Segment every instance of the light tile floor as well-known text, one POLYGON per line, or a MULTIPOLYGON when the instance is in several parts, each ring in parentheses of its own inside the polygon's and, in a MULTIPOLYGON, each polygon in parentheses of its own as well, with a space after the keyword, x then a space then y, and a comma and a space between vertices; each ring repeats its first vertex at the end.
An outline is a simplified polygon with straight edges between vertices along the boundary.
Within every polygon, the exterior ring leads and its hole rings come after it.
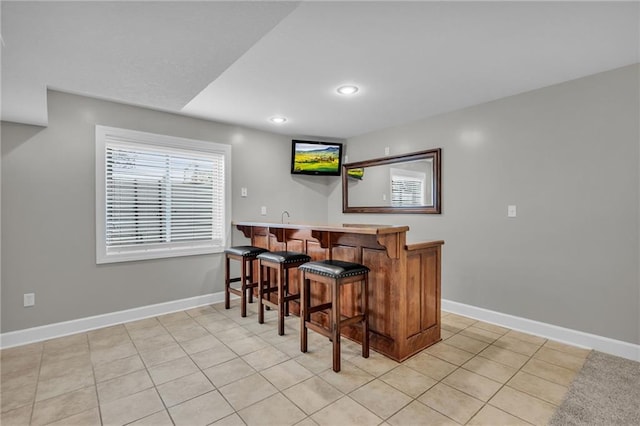
POLYGON ((237 302, 229 311, 220 305, 207 306, 1 351, 1 419, 2 425, 205 425, 414 425, 437 424, 488 425, 546 424, 561 401, 571 381, 582 365, 589 351, 573 347, 446 312, 442 314, 442 341, 402 363, 395 362, 373 351, 369 359, 360 357, 360 346, 345 339, 342 348, 342 372, 334 373, 331 368, 331 343, 325 338, 310 331, 309 353, 301 354, 298 341, 299 321, 297 317, 286 318, 286 336, 278 336, 274 312, 267 312, 266 324, 257 324, 256 304, 249 305, 249 316, 241 319, 237 302))

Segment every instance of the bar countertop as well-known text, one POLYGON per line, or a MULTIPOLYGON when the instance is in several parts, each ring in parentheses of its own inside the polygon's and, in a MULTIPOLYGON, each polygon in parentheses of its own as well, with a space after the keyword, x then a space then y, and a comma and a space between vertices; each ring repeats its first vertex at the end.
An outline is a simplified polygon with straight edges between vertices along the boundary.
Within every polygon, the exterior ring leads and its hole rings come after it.
POLYGON ((399 233, 408 231, 409 227, 405 225, 391 225, 369 224, 341 224, 336 225, 320 224, 281 223, 271 222, 233 221, 232 225, 238 227, 244 226, 255 227, 262 227, 276 229, 297 229, 302 230, 306 229, 318 231, 336 232, 357 234, 378 235, 384 234, 399 233))

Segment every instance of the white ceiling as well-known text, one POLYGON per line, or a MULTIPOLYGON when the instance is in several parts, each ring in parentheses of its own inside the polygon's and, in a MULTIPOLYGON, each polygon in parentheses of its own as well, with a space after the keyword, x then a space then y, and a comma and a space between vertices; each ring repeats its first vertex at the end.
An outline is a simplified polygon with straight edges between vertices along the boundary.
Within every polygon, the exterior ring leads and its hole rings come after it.
POLYGON ((46 125, 46 87, 258 128, 287 135, 345 138, 631 64, 640 61, 640 2, 276 2, 46 2, 42 3, 2 1, 2 120, 46 125), (335 88, 344 83, 355 83, 362 89, 350 99, 336 94, 335 88), (285 124, 275 125, 268 120, 277 114, 289 118, 285 124))

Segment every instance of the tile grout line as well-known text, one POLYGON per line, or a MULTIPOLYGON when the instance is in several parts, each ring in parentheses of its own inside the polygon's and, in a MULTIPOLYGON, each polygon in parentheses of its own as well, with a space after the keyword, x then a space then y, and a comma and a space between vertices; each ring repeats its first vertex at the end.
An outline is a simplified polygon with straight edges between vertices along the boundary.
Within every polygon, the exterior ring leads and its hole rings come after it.
MULTIPOLYGON (((540 344, 536 350, 531 355, 527 355, 528 357, 527 361, 523 363, 509 379, 505 381, 499 389, 492 396, 487 402, 486 404, 502 411, 505 411, 500 408, 490 403, 490 401, 496 395, 503 389, 507 387, 516 391, 522 392, 508 385, 509 382, 533 359, 535 354, 545 345, 548 339, 544 339, 544 342, 540 344)), ((523 419, 519 416, 513 413, 507 413, 522 420, 528 423, 532 423, 527 420, 523 419)), ((528 393, 527 392, 523 392, 528 395, 543 402, 547 402, 542 400, 536 396, 528 393)), ((517 338, 518 337, 513 337, 517 340, 523 342, 530 343, 517 338)), ((508 330, 502 337, 506 336, 509 332, 508 330)), ((503 348, 505 350, 509 350, 511 349, 503 348)), ((512 351, 511 352, 517 353, 519 352, 512 351)), ((554 403, 555 409, 557 409, 557 405, 556 407, 554 403)))
MULTIPOLYGON (((233 410, 233 413, 229 414, 230 415, 223 417, 225 418, 235 414, 244 422, 244 420, 239 413, 240 410, 237 410, 220 390, 220 388, 216 386, 206 374, 204 371, 191 357, 192 354, 187 353, 187 355, 194 363, 198 369, 200 373, 204 375, 214 388, 214 391, 218 392, 225 401, 233 410)), ((241 359, 245 362, 242 356, 244 356, 258 351, 262 349, 258 349, 255 351, 248 352, 247 354, 241 355, 228 346, 224 341, 222 341, 212 334, 211 331, 207 330, 208 333, 219 341, 223 345, 235 354, 237 358, 241 359)), ((263 376, 260 371, 256 370, 253 366, 249 365, 255 372, 251 374, 258 374, 266 380, 269 380, 263 376)), ((210 368, 224 364, 232 360, 227 360, 210 366, 206 368, 210 368)), ((275 395, 275 393, 254 402, 253 404, 255 404, 265 400, 275 395)), ((283 397, 287 398, 276 386, 269 382, 274 388, 278 389, 278 393, 282 394, 283 397)), ((199 397, 203 395, 202 394, 181 402, 180 404, 199 397)), ((247 337, 259 337, 259 335, 248 330, 252 335, 247 337)), ((229 319, 235 322, 240 327, 246 330, 244 326, 230 318, 229 319)), ((304 410, 300 410, 307 416, 305 418, 309 417, 304 410)), ((184 349, 180 343, 176 341, 180 346, 184 351, 184 349)), ((239 340, 245 337, 241 337, 233 340, 239 340)), ((223 387, 229 384, 234 383, 232 382, 224 385, 223 387)), ((206 394, 212 392, 212 391, 204 393, 206 394)), ((235 328, 236 327, 231 327, 228 329, 235 328)), ((272 347, 274 345, 268 344, 272 347)), ((192 317, 193 320, 196 317, 192 317)), ((289 360, 285 360, 284 363, 289 360)), ((273 364, 278 366, 279 364, 273 364)), ((171 334, 169 330, 167 331, 171 334)), ((220 331, 225 331, 224 329, 220 331)), ((224 315, 223 313, 220 314, 224 315)), ((207 327, 202 327, 205 328, 207 327)), ((237 379, 240 380, 242 379, 237 379)), ((249 407, 244 407, 247 408, 249 407)), ((168 412, 168 407, 167 410, 168 412)), ((173 417, 172 420, 173 422, 173 417)), ((175 420, 174 423, 175 425, 175 420)))
MULTIPOLYGON (((205 368, 204 369, 192 358, 192 354, 185 351, 186 356, 191 360, 198 369, 198 372, 202 374, 213 387, 213 390, 200 395, 195 396, 186 400, 182 401, 178 404, 176 406, 192 400, 212 392, 217 392, 233 410, 234 412, 223 418, 229 417, 234 414, 241 418, 236 409, 220 390, 203 371, 206 369, 221 365, 232 360, 224 361, 205 368)), ((228 346, 225 342, 214 336, 212 332, 198 322, 198 325, 204 328, 208 334, 215 338, 226 348, 233 352, 237 358, 243 358, 238 353, 228 346)), ((180 342, 176 340, 172 333, 166 328, 165 324, 159 321, 180 347, 184 352, 184 348, 180 342)), ((175 421, 164 401, 164 400, 160 394, 160 397, 170 418, 175 426, 175 421)), ((187 312, 190 318, 196 322, 195 317, 193 317, 187 312)), ((230 327, 226 329, 220 330, 222 332, 235 327, 230 327)), ((243 328, 245 327, 236 322, 237 326, 243 328)), ((195 354, 203 352, 210 349, 206 349, 195 354)), ((183 376, 173 380, 179 379, 186 376, 183 376)), ((160 363, 157 365, 161 365, 164 363, 160 363)), ((230 317, 229 319, 233 321, 230 317)), ((166 362, 171 362, 171 360, 166 362)))
MULTIPOLYGON (((234 412, 222 418, 230 417, 232 415, 236 415, 246 424, 240 415, 238 411, 223 393, 221 392, 219 387, 214 384, 204 371, 204 369, 193 360, 192 355, 194 354, 187 353, 187 355, 197 367, 199 372, 205 376, 205 377, 214 388, 214 389, 232 409, 234 412)), ((233 352, 236 356, 236 358, 242 359, 242 356, 229 347, 225 342, 214 336, 212 332, 205 327, 203 327, 208 333, 219 341, 226 348, 233 352)), ((211 366, 204 368, 206 369, 221 365, 232 360, 227 360, 211 366)), ((244 329, 244 326, 234 321, 240 327, 244 329)), ((233 319, 229 318, 221 312, 219 313, 224 316, 233 321, 233 319)), ((191 400, 202 396, 202 394, 190 399, 191 400)), ((224 330, 219 330, 224 331, 235 327, 230 327, 224 330)), ((251 366, 250 367, 257 373, 257 370, 251 366)), ((184 350, 181 344, 178 342, 181 348, 184 350)), ((265 398, 255 402, 259 402, 267 398, 265 398)), ((191 318, 195 320, 195 316, 191 318)), ((209 349, 205 349, 202 353, 209 349)), ((198 325, 202 326, 199 322, 198 325)), ((213 392, 213 391, 209 391, 208 393, 213 392)), ((252 335, 256 335, 253 332, 252 335)), ((238 340, 242 338, 241 336, 238 340)), ((184 400, 181 404, 185 402, 184 400)), ((218 419, 217 421, 222 419, 218 419)), ((196 352, 199 353, 201 352, 196 352)), ((242 379, 237 379, 240 380, 242 379)))
MULTIPOLYGON (((556 384, 548 380, 535 374, 523 371, 523 369, 547 343, 550 339, 544 339, 544 342, 540 344, 536 350, 530 355, 523 354, 512 350, 507 348, 502 348, 502 349, 528 356, 527 361, 521 365, 511 377, 501 385, 501 386, 491 397, 485 404, 493 407, 502 411, 500 408, 490 404, 490 400, 498 393, 504 388, 507 387, 518 392, 521 392, 544 403, 550 404, 555 408, 554 412, 558 409, 558 405, 542 399, 535 395, 528 392, 517 389, 509 385, 509 382, 520 372, 534 376, 540 379, 545 380, 551 383, 556 384)), ((513 338, 521 342, 528 343, 532 343, 525 340, 520 339, 514 336, 513 338)), ((507 413, 520 419, 529 423, 528 421, 512 413, 507 413)), ((510 332, 506 332, 502 337, 506 336, 510 332)), ((494 342, 498 340, 501 338, 497 338, 494 342)), ((474 419, 472 417, 470 420, 474 419)), ((496 362, 500 361, 493 361, 496 362)))
MULTIPOLYGON (((378 377, 372 376, 373 378, 365 383, 347 393, 345 393, 338 389, 330 383, 323 379, 320 375, 332 368, 328 367, 316 373, 309 370, 303 365, 295 360, 301 356, 293 357, 287 354, 286 355, 290 358, 288 359, 257 372, 262 377, 278 390, 278 393, 282 395, 288 401, 298 408, 305 415, 305 419, 311 419, 311 416, 317 413, 338 400, 348 396, 352 393, 376 379, 378 377), (292 388, 315 377, 324 382, 329 386, 339 392, 341 395, 337 400, 321 407, 311 413, 307 413, 303 408, 289 398, 284 394, 284 390, 292 388), (266 377, 261 372, 267 369, 282 364, 289 361, 294 361, 300 365, 312 374, 312 376, 288 387, 284 389, 280 389, 266 377)), ((263 401, 274 395, 271 395, 257 402, 263 401)), ((367 411, 372 412, 367 407, 362 407, 367 411)), ((353 402, 361 406, 363 406, 356 401, 353 402)), ((383 423, 387 419, 382 419, 383 423)), ((277 345, 270 345, 274 347, 277 345)))
MULTIPOLYGON (((284 394, 283 390, 289 389, 298 385, 314 377, 318 377, 320 380, 324 380, 318 374, 323 373, 326 369, 319 372, 315 373, 307 369, 312 375, 312 376, 299 382, 292 385, 284 389, 280 389, 266 377, 261 372, 273 367, 290 361, 293 361, 297 363, 296 358, 298 357, 293 357, 285 353, 285 354, 289 359, 282 361, 261 370, 256 370, 253 366, 249 366, 255 370, 254 374, 258 374, 271 385, 277 390, 277 392, 259 400, 253 403, 252 405, 263 401, 274 396, 274 395, 279 394, 301 411, 305 417, 301 421, 308 419, 312 421, 311 416, 325 408, 327 406, 324 406, 309 414, 300 406, 293 401, 284 394)), ((242 410, 237 410, 229 403, 234 410, 234 412, 244 423, 244 420, 238 411, 242 410)), ((347 395, 342 392, 329 383, 327 384, 341 393, 343 395, 339 399, 347 395)), ((254 351, 244 355, 240 355, 236 353, 241 360, 244 356, 258 351, 254 351)), ((277 350, 279 349, 274 345, 269 342, 266 342, 277 350)), ((257 337, 264 333, 256 334, 258 333, 252 333, 257 337)), ((305 366, 298 363, 302 367, 306 369, 305 366)), ((244 325, 239 325, 242 326, 244 329, 244 325)), ((266 330, 265 333, 270 331, 266 330)), ((234 350, 230 348, 232 351, 234 350)), ((244 409, 249 407, 245 407, 244 409)))
MULTIPOLYGON (((447 386, 449 386, 443 382, 445 379, 457 371, 461 369, 469 371, 462 366, 479 355, 483 351, 494 343, 500 338, 498 338, 477 353, 474 354, 470 352, 469 353, 473 355, 473 357, 463 363, 453 370, 439 381, 438 383, 442 383, 447 386)), ((485 401, 480 400, 482 403, 482 406, 472 414, 469 418, 464 424, 468 424, 486 405, 489 405, 489 400, 498 392, 502 389, 503 384, 501 384, 500 388, 485 401)), ((444 341, 448 340, 453 337, 460 334, 462 331, 466 330, 478 322, 477 320, 455 333, 451 336, 443 340, 444 341)), ((452 388, 469 396, 475 399, 479 400, 479 399, 474 396, 467 393, 461 390, 452 387, 452 388)), ((491 380, 492 379, 474 372, 470 372, 476 374, 491 380)), ((462 335, 472 339, 474 338, 468 336, 462 335)), ((457 348, 466 352, 465 349, 457 348)), ((503 334, 501 337, 505 335, 503 334)), ((455 421, 454 419, 451 420, 455 421)))
MULTIPOLYGON (((509 379, 503 383, 500 383, 500 386, 486 401, 482 401, 483 405, 475 412, 473 414, 465 424, 467 424, 472 421, 483 408, 488 405, 492 407, 508 414, 526 422, 531 423, 512 413, 506 412, 500 408, 490 404, 491 399, 500 392, 503 388, 507 386, 508 381, 512 379, 522 368, 529 361, 532 359, 533 355, 530 355, 525 363, 523 363, 509 379)), ((509 366, 498 361, 494 361, 480 355, 480 353, 486 349, 486 348, 494 345, 496 341, 508 334, 508 330, 507 332, 503 333, 501 337, 496 339, 481 351, 475 354, 472 353, 460 348, 456 348, 464 351, 474 355, 471 359, 459 366, 454 370, 442 379, 439 383, 442 383, 444 379, 460 369, 468 370, 463 367, 465 363, 478 356, 484 358, 502 365, 509 366)), ((443 342, 459 334, 463 331, 469 328, 480 321, 475 321, 446 339, 443 339, 443 342)), ((478 399, 476 397, 456 388, 453 388, 473 398, 478 399)), ((498 383, 498 382, 490 378, 480 374, 470 371, 473 373, 494 381, 498 383)), ((518 353, 505 348, 500 348, 511 352, 518 353)), ((463 335, 463 336, 476 340, 479 340, 472 337, 463 335)))
POLYGON ((38 365, 38 372, 36 378, 36 386, 34 392, 31 412, 29 420, 29 424, 32 424, 33 420, 33 417, 35 413, 35 409, 36 403, 37 393, 40 381, 40 376, 42 368, 42 364, 44 356, 44 354, 45 346, 43 342, 42 347, 40 353, 40 359, 38 365))
MULTIPOLYGON (((144 367, 145 371, 149 377, 153 385, 153 388, 158 396, 171 422, 175 425, 175 421, 167 407, 165 402, 157 388, 157 385, 149 371, 149 367, 141 356, 140 351, 134 340, 131 335, 128 328, 125 325, 125 329, 133 345, 136 350, 136 354, 140 359, 144 367)), ((132 423, 154 415, 162 411, 161 410, 133 420, 128 423, 132 423)), ((174 336, 169 332, 159 320, 158 322, 171 336, 175 340, 174 336)), ((137 393, 143 392, 143 390, 137 393)), ((104 425, 104 421, 102 424, 104 425)))
MULTIPOLYGON (((101 425, 104 425, 104 423, 98 390, 98 381, 95 373, 95 369, 96 365, 91 361, 91 344, 88 332, 87 333, 87 342, 89 349, 89 359, 91 363, 91 367, 94 381, 95 392, 98 412, 99 420, 101 425)), ((126 332, 128 336, 128 332, 124 326, 126 332)))

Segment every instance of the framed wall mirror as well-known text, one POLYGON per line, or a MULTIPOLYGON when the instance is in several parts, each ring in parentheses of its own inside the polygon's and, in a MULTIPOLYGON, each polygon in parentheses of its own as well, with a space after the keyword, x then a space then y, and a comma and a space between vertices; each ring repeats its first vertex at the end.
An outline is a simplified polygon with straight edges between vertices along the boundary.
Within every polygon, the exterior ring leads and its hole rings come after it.
POLYGON ((441 148, 351 163, 344 164, 342 169, 343 213, 406 213, 437 214, 441 213, 441 148))

